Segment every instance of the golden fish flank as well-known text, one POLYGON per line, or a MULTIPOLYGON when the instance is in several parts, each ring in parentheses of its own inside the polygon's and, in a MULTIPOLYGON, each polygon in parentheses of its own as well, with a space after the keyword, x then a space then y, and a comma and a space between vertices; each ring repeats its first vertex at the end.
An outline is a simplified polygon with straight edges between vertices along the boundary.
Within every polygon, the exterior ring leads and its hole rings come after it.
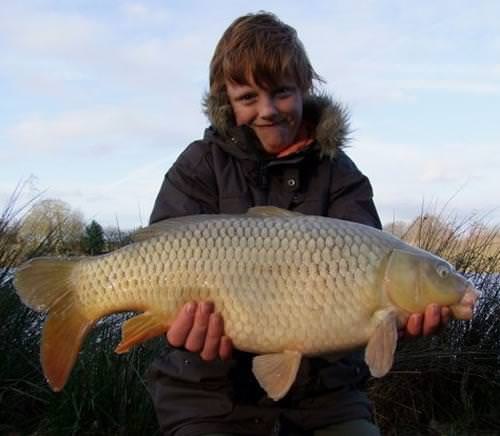
POLYGON ((34 259, 21 266, 16 273, 15 286, 22 301, 35 310, 48 312, 41 343, 41 362, 46 377, 53 390, 62 389, 74 364, 83 339, 97 320, 112 313, 131 310, 142 313, 124 323, 117 352, 126 352, 134 345, 165 332, 182 304, 194 300, 212 300, 224 318, 226 330, 237 348, 258 354, 252 366, 255 376, 271 398, 278 400, 286 394, 295 378, 302 356, 350 350, 366 344, 365 359, 373 375, 381 376, 391 369, 397 338, 397 327, 410 312, 422 312, 428 303, 450 305, 456 318, 469 319, 472 315, 469 301, 477 296, 474 288, 445 261, 408 245, 386 233, 363 225, 330 218, 302 215, 271 207, 252 208, 246 215, 204 215, 170 219, 146 228, 137 235, 139 241, 109 254, 76 260, 43 258, 34 259))

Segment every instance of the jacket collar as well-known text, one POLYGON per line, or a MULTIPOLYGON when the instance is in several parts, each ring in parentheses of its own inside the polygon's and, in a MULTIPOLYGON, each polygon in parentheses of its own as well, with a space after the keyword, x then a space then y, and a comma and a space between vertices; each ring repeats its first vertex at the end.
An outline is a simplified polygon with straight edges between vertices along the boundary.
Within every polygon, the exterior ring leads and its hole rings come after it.
MULTIPOLYGON (((324 94, 320 95, 314 94, 304 97, 303 116, 305 121, 313 127, 313 134, 315 141, 310 149, 317 151, 322 156, 334 158, 337 152, 345 146, 349 139, 349 115, 345 107, 324 94)), ((246 126, 236 127, 231 107, 226 98, 207 96, 204 101, 205 112, 211 124, 211 128, 206 131, 205 138, 214 141, 226 151, 236 157, 257 160, 270 160, 275 159, 264 151, 252 129, 246 126)), ((286 158, 294 158, 292 155, 286 158)))

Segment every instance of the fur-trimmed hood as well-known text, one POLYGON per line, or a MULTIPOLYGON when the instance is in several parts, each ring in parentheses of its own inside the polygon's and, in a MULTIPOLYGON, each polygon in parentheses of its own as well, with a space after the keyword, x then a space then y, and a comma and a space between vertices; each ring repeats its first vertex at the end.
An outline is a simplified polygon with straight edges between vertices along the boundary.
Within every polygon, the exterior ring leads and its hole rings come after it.
MULTIPOLYGON (((313 135, 315 140, 312 149, 319 151, 320 155, 333 158, 338 150, 343 148, 349 140, 349 114, 345 107, 341 104, 332 100, 328 95, 314 95, 305 96, 303 106, 303 118, 309 125, 314 126, 313 135)), ((225 96, 218 97, 208 96, 203 101, 204 111, 212 126, 206 133, 207 138, 216 142, 228 152, 240 158, 254 158, 261 157, 266 154, 252 130, 247 126, 236 127, 232 109, 225 96)))

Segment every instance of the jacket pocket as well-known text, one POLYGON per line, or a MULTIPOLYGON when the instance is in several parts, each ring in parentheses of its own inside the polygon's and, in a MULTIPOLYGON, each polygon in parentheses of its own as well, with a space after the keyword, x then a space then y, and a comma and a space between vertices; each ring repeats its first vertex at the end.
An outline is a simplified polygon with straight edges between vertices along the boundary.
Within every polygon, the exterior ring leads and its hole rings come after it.
POLYGON ((317 378, 320 386, 320 390, 331 391, 336 391, 361 387, 363 383, 368 377, 368 370, 364 362, 357 359, 356 352, 352 355, 327 364, 317 372, 317 378))
POLYGON ((209 362, 203 361, 198 354, 176 349, 167 349, 153 363, 147 374, 148 387, 155 409, 162 434, 174 434, 183 427, 205 422, 223 421, 233 410, 232 387, 227 374, 233 363, 217 360, 209 362))

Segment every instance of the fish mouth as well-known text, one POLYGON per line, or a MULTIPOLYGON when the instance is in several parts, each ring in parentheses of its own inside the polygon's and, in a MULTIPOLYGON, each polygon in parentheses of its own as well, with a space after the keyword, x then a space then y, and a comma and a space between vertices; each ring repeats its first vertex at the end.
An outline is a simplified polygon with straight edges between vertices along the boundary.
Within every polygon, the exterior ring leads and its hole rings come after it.
POLYGON ((455 304, 450 306, 451 313, 455 319, 468 320, 472 319, 475 306, 476 306, 477 301, 481 295, 481 292, 469 281, 463 295, 463 296, 459 302, 455 304))
POLYGON ((481 292, 469 281, 463 297, 461 301, 465 301, 463 300, 470 301, 474 306, 480 297, 481 296, 481 292))

